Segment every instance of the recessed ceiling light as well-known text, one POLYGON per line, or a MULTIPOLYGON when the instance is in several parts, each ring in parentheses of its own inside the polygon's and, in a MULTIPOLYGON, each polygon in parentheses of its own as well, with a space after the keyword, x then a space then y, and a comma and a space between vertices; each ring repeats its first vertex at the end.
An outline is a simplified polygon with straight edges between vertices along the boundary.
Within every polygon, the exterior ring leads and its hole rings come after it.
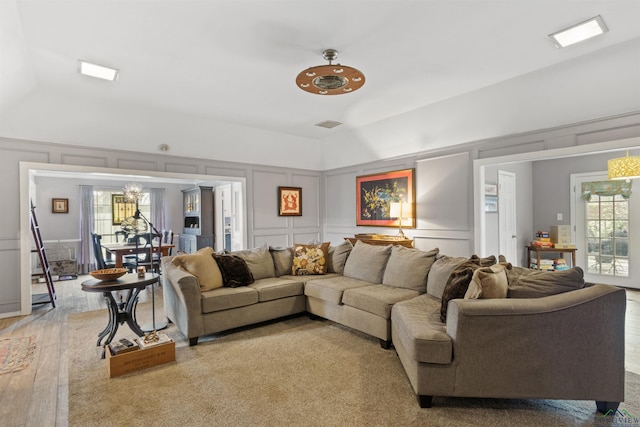
POLYGON ((321 127, 329 129, 336 127, 342 124, 341 122, 329 120, 324 121, 319 123, 316 123, 315 126, 321 127))
POLYGON ((95 64, 81 60, 79 60, 79 73, 89 76, 93 77, 107 80, 111 81, 115 81, 118 76, 119 70, 113 68, 95 64))
POLYGON ((603 34, 609 30, 600 15, 588 20, 549 35, 554 44, 557 48, 562 48, 591 38, 603 34))

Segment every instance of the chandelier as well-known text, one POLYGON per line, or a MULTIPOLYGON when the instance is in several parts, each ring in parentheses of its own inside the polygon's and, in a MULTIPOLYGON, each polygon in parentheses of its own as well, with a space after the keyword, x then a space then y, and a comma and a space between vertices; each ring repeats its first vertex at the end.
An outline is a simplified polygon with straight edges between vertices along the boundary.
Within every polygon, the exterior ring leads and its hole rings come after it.
POLYGON ((133 202, 137 203, 141 198, 143 191, 143 186, 137 183, 130 182, 125 184, 123 188, 124 195, 125 199, 129 202, 133 202))
POLYGON ((629 156, 628 149, 625 157, 615 158, 608 161, 608 178, 611 180, 627 180, 636 178, 640 178, 640 156, 629 156))
POLYGON ((121 229, 130 234, 144 233, 148 230, 147 223, 140 218, 140 212, 138 208, 138 204, 142 197, 143 191, 143 186, 137 183, 129 182, 123 186, 124 197, 127 202, 135 204, 136 209, 134 215, 124 219, 121 224, 121 229))
POLYGON ((332 61, 336 60, 338 55, 338 51, 334 49, 326 49, 323 53, 323 58, 329 61, 329 65, 323 65, 311 67, 299 73, 296 79, 297 86, 303 90, 310 93, 324 95, 337 95, 352 92, 362 87, 365 82, 365 78, 362 72, 354 68, 338 64, 332 66, 332 61))

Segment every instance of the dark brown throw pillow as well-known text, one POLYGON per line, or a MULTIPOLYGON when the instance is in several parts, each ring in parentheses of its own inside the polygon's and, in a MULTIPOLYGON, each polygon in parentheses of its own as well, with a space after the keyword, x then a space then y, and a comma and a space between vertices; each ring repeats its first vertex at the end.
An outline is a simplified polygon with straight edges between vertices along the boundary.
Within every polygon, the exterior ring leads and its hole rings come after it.
POLYGON ((213 256, 221 272, 224 286, 233 288, 242 286, 246 286, 254 283, 254 279, 245 260, 238 256, 234 255, 216 254, 214 252, 213 256))
POLYGON ((473 254, 469 259, 469 261, 476 263, 482 267, 489 267, 494 265, 498 262, 497 261, 496 257, 492 255, 488 257, 484 258, 479 257, 475 254, 473 254))
POLYGON ((455 268, 449 277, 442 295, 441 308, 441 313, 440 318, 442 322, 446 322, 447 307, 450 300, 455 299, 463 299, 474 273, 480 266, 479 257, 472 257, 455 268))

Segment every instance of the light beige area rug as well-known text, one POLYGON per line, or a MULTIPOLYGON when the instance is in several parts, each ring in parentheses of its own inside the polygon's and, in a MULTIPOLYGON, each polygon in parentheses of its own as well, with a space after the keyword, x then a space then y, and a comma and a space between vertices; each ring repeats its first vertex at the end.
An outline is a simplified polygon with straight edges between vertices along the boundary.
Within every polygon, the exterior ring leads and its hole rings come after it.
MULTIPOLYGON (((108 378, 104 361, 95 345, 96 336, 105 326, 107 315, 105 310, 70 315, 69 382, 69 421, 71 426, 212 426, 373 426, 377 425, 400 426, 562 426, 609 425, 608 420, 597 414, 593 401, 515 400, 435 397, 433 409, 420 409, 395 351, 381 349, 377 340, 328 321, 313 321, 304 316, 292 318, 202 339, 198 346, 190 347, 172 324, 166 332, 176 340, 176 361, 113 379, 108 378)), ((635 416, 640 415, 640 375, 627 373, 627 401, 619 408, 635 416)), ((125 324, 120 327, 118 337, 134 338, 125 324)))
POLYGON ((27 367, 33 359, 36 348, 35 336, 0 338, 0 375, 19 371, 27 367))

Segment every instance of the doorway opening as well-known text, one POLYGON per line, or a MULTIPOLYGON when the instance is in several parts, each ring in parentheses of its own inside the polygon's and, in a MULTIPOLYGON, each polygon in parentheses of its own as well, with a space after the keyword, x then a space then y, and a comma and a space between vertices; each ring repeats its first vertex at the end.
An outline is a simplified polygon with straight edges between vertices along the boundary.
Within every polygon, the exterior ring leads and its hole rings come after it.
MULTIPOLYGON (((125 183, 133 181, 141 183, 146 186, 170 185, 178 194, 181 188, 186 188, 198 185, 208 185, 213 186, 231 184, 235 186, 238 199, 236 205, 242 212, 246 212, 246 179, 242 177, 234 177, 207 175, 199 175, 152 171, 131 170, 42 163, 20 162, 20 257, 21 315, 31 314, 31 274, 32 268, 30 220, 29 213, 30 201, 39 197, 47 198, 38 187, 37 179, 65 181, 72 182, 69 187, 90 181, 100 184, 122 187, 125 183)), ((69 213, 62 218, 59 214, 56 219, 61 220, 74 236, 71 240, 79 240, 79 231, 77 206, 70 205, 69 213)), ((178 233, 182 231, 182 196, 173 203, 166 203, 175 218, 180 218, 180 222, 174 227, 178 233)), ((236 244, 241 248, 246 247, 247 231, 246 218, 239 219, 234 225, 240 230, 241 242, 236 244)), ((51 233, 58 233, 61 227, 49 227, 51 233)), ((39 214, 38 218, 41 223, 45 217, 39 214)), ((61 239, 59 235, 54 235, 53 240, 61 239)), ((45 231, 46 220, 42 227, 45 231)), ((50 238, 43 236, 45 240, 50 238)))

